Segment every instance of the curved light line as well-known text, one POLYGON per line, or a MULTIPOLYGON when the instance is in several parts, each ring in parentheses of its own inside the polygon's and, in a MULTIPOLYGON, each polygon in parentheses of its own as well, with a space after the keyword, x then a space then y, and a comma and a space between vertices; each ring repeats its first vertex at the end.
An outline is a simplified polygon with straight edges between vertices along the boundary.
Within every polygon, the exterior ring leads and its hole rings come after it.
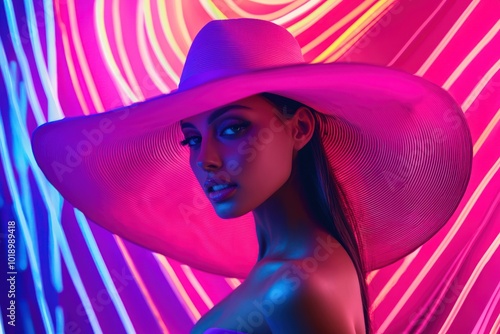
POLYGON ((500 299, 500 282, 499 282, 496 287, 489 300, 477 324, 480 327, 477 330, 478 333, 484 333, 486 332, 486 328, 491 318, 497 304, 499 303, 500 299))
POLYGON ((166 258, 163 256, 155 253, 154 255, 164 276, 168 282, 172 289, 172 290, 177 297, 180 303, 186 312, 188 316, 194 323, 201 317, 200 313, 194 304, 171 266, 166 258))
POLYGON ((65 61, 67 65, 73 89, 75 93, 77 99, 84 115, 89 115, 90 111, 81 86, 76 72, 75 67, 74 61, 71 52, 70 45, 67 31, 66 26, 63 22, 60 13, 59 2, 60 1, 56 0, 55 4, 56 12, 56 18, 61 32, 60 34, 63 44, 63 48, 65 57, 65 61))
POLYGON ((82 111, 84 115, 90 115, 90 111, 87 103, 83 94, 82 88, 78 79, 78 76, 75 69, 75 65, 72 57, 67 34, 66 28, 64 24, 62 24, 61 29, 61 34, 66 61, 68 69, 74 90, 80 105, 82 107, 82 111))
POLYGON ((241 286, 241 281, 235 278, 225 278, 225 280, 232 289, 236 289, 240 284, 241 286))
POLYGON ((202 7, 205 11, 211 18, 213 20, 223 19, 227 19, 227 18, 224 13, 223 13, 215 6, 211 0, 200 0, 200 3, 202 7))
POLYGON ((123 103, 127 105, 133 102, 138 102, 137 98, 128 85, 126 81, 123 77, 113 55, 109 42, 105 25, 104 6, 104 0, 97 0, 94 4, 94 21, 96 28, 99 43, 98 43, 104 59, 103 60, 110 72, 111 76, 123 103))
MULTIPOLYGON (((39 188, 47 211, 49 216, 51 226, 56 226, 57 238, 57 243, 61 248, 61 253, 65 261, 69 273, 72 279, 75 283, 76 290, 82 301, 87 305, 91 305, 78 272, 75 267, 73 258, 63 231, 61 229, 57 214, 55 213, 56 203, 48 203, 51 197, 46 184, 46 180, 38 167, 33 156, 30 143, 30 137, 25 125, 22 122, 17 101, 13 100, 13 104, 15 117, 18 123, 17 129, 21 132, 19 136, 21 142, 24 148, 31 166, 34 178, 39 188), (52 220, 58 222, 53 225, 52 220)), ((8 91, 12 91, 12 80, 9 80, 9 74, 4 67, 7 62, 6 56, 4 52, 3 45, 0 40, 0 66, 8 91)), ((95 333, 102 333, 99 324, 92 308, 85 310, 88 312, 91 325, 95 333)), ((42 282, 41 278, 38 280, 34 280, 36 289, 37 282, 42 282)), ((1 131, 3 131, 3 124, 0 119, 1 131)), ((0 132, 0 136, 4 136, 3 132, 0 132)), ((6 159, 1 160, 6 164, 6 159)), ((3 138, 0 142, 3 145, 3 138)), ((63 203, 62 200, 57 203, 63 203)), ((29 256, 29 247, 27 249, 29 256)), ((35 269, 37 264, 35 263, 35 269)))
POLYGON ((3 322, 3 318, 4 316, 1 310, 1 307, 0 310, 0 334, 4 334, 5 333, 4 328, 5 328, 3 322))
POLYGON ((249 0, 249 2, 258 3, 256 4, 263 5, 284 5, 292 2, 295 0, 249 0))
POLYGON ((442 0, 436 8, 420 26, 415 31, 410 38, 400 50, 387 65, 389 67, 393 65, 400 57, 406 50, 409 46, 416 38, 429 23, 440 10, 447 0, 442 0))
MULTIPOLYGON (((46 43, 48 66, 49 79, 53 88, 54 97, 59 103, 58 94, 58 87, 57 64, 57 48, 55 34, 55 29, 54 12, 53 5, 51 1, 46 0, 43 2, 44 6, 45 16, 46 34, 46 43)), ((48 121, 55 120, 56 116, 52 110, 52 108, 49 104, 48 121)), ((62 114, 61 117, 65 117, 62 114)))
POLYGON ((373 313, 384 300, 387 295, 391 290, 397 283, 401 278, 406 271, 408 267, 412 264, 416 257, 419 253, 422 247, 422 245, 413 252, 405 257, 402 264, 398 267, 396 271, 380 290, 375 298, 372 302, 370 308, 373 313))
POLYGON ((54 326, 50 316, 50 313, 43 286, 43 281, 39 265, 37 261, 33 245, 33 241, 29 232, 29 227, 21 205, 20 195, 16 185, 16 181, 7 146, 6 147, 7 140, 5 137, 5 132, 2 118, 0 116, 0 144, 2 156, 2 163, 8 188, 13 200, 13 204, 17 218, 16 222, 20 224, 21 233, 25 241, 27 253, 31 269, 30 271, 32 276, 35 295, 43 324, 46 332, 49 333, 54 333, 54 326))
POLYGON ((462 109, 465 113, 476 99, 477 99, 484 88, 495 74, 497 73, 500 68, 500 60, 498 60, 485 74, 472 90, 471 92, 464 101, 461 106, 462 109))
MULTIPOLYGON (((168 45, 179 60, 183 63, 185 62, 186 58, 184 54, 180 48, 172 32, 170 21, 168 18, 166 5, 164 1, 157 1, 157 8, 158 14, 160 19, 159 19, 162 29, 164 35, 168 41, 168 45)), ((179 19, 183 19, 180 16, 179 19)))
POLYGON ((192 44, 192 39, 185 23, 183 11, 182 2, 181 0, 175 0, 174 2, 175 14, 178 19, 178 27, 180 31, 182 38, 183 36, 184 41, 188 46, 192 44))
POLYGON ((96 242, 93 234, 83 213, 74 207, 73 212, 86 244, 106 289, 109 293, 109 296, 115 308, 127 333, 135 333, 134 327, 120 296, 113 281, 105 262, 101 254, 99 247, 96 242))
MULTIPOLYGON (((34 10, 32 2, 29 0, 24 0, 25 7, 30 35, 30 37, 36 68, 40 78, 41 83, 48 101, 48 107, 56 111, 57 119, 63 118, 63 114, 59 103, 54 92, 54 88, 52 87, 45 60, 39 34, 34 10)), ((10 8, 12 5, 11 0, 5 0, 9 2, 10 8)))
POLYGON ((317 36, 312 40, 308 43, 302 47, 302 52, 305 54, 309 52, 325 41, 329 37, 335 33, 339 29, 347 24, 365 10, 372 5, 375 0, 367 0, 354 9, 348 13, 343 17, 326 30, 317 36))
MULTIPOLYGON (((42 3, 44 3, 45 18, 46 34, 46 43, 48 66, 49 79, 53 88, 54 99, 60 104, 58 93, 58 86, 57 63, 57 46, 55 30, 55 24, 56 26, 55 18, 54 9, 52 1, 46 0, 42 3)), ((48 121, 56 120, 59 115, 57 115, 55 110, 49 105, 48 114, 48 121)), ((64 118, 64 113, 61 106, 61 113, 60 117, 64 118)))
POLYGON ((164 334, 168 334, 169 332, 166 325, 161 316, 161 314, 158 309, 150 294, 148 289, 141 276, 141 275, 129 253, 122 239, 116 235, 113 235, 114 239, 123 255, 126 262, 129 267, 140 290, 150 310, 157 322, 160 328, 164 334))
POLYGON ((197 293, 200 298, 202 299, 206 306, 210 309, 214 307, 214 303, 208 295, 206 291, 200 283, 199 281, 194 274, 189 266, 181 264, 180 266, 184 273, 187 278, 197 293))
POLYGON ((419 76, 423 76, 448 44, 455 35, 456 33, 467 19, 479 3, 479 0, 473 0, 465 10, 455 22, 451 28, 432 52, 430 56, 426 60, 416 72, 415 75, 419 76))
MULTIPOLYGON (((342 0, 328 0, 324 2, 319 6, 315 9, 303 19, 302 19, 288 27, 287 26, 287 30, 296 36, 302 33, 308 29, 333 10, 337 5, 341 3, 342 0)), ((273 23, 282 24, 280 19, 274 21, 273 23)))
POLYGON ((376 270, 370 271, 366 276, 366 284, 368 284, 369 285, 377 275, 380 270, 378 269, 376 270))
MULTIPOLYGON (((456 301, 454 302, 453 307, 445 321, 441 327, 439 334, 447 333, 452 323, 455 319, 460 309, 464 303, 466 298, 473 287, 479 276, 484 268, 500 245, 500 234, 498 234, 495 239, 483 255, 480 260, 476 265, 473 271, 467 280, 465 285, 459 295, 456 301)), ((499 198, 497 195, 496 200, 497 204, 499 198)))
POLYGON ((144 5, 145 23, 148 39, 157 59, 161 65, 163 69, 176 84, 180 83, 179 82, 179 77, 172 68, 168 61, 165 57, 161 48, 155 32, 153 24, 153 20, 151 12, 151 7, 150 0, 144 0, 144 5))
POLYGON ((78 60, 78 64, 82 74, 85 81, 85 86, 88 90, 90 96, 94 105, 95 105, 98 112, 104 110, 100 96, 95 84, 83 47, 80 35, 78 23, 74 2, 74 0, 67 0, 67 8, 70 26, 70 30, 76 55, 78 60))
POLYGON ((441 242, 436 250, 413 281, 386 318, 378 330, 384 332, 395 317, 397 315, 428 273, 437 260, 448 246, 455 236, 472 209, 475 205, 478 199, 486 187, 500 167, 500 158, 499 158, 481 181, 467 201, 460 214, 451 228, 441 242))
POLYGON ((56 320, 56 328, 55 326, 56 333, 59 333, 64 332, 64 313, 63 308, 59 305, 57 305, 54 310, 54 312, 56 320))
MULTIPOLYGON (((500 109, 490 123, 483 132, 479 138, 476 142, 473 151, 474 157, 478 151, 497 123, 500 118, 500 109)), ((484 77, 480 82, 476 87, 480 85, 480 89, 473 89, 473 91, 481 91, 492 76, 493 75, 488 75, 488 74, 484 76, 488 79, 484 80, 484 77), (481 86, 481 82, 484 83, 481 86)), ((471 93, 471 94, 475 99, 476 94, 471 93)), ((442 252, 442 249, 438 254, 439 257, 442 252)), ((452 80, 448 79, 447 81, 448 83, 452 80)), ((493 72, 491 70, 487 72, 489 73, 493 72)), ((463 60, 462 65, 464 62, 463 60)), ((434 259, 434 254, 433 257, 434 259)))
POLYGON ((144 98, 143 94, 134 74, 134 72, 131 66, 123 40, 123 35, 121 25, 121 17, 119 9, 119 0, 113 0, 112 7, 112 16, 114 31, 114 36, 117 47, 118 55, 124 69, 126 76, 132 87, 131 87, 138 99, 142 101, 144 98))
POLYGON ((255 18, 273 22, 278 24, 283 25, 308 11, 317 6, 322 2, 317 0, 312 1, 302 0, 292 2, 288 4, 283 8, 269 14, 253 14, 246 11, 239 7, 230 0, 224 0, 224 2, 228 7, 230 9, 240 17, 255 18))
POLYGON ((335 42, 339 41, 337 49, 333 50, 331 55, 324 61, 328 63, 335 61, 357 42, 359 40, 363 38, 366 34, 372 27, 377 25, 379 21, 383 18, 386 13, 391 10, 396 1, 397 0, 390 1, 384 2, 380 8, 374 8, 377 6, 374 6, 368 11, 347 30, 353 28, 353 33, 349 35, 348 30, 338 38, 332 45, 333 46, 335 42), (345 34, 345 41, 342 45, 342 40, 338 41, 345 34), (373 12, 369 14, 369 13, 373 8, 373 12), (362 18, 366 16, 365 20, 362 18))
POLYGON ((442 86, 444 89, 448 90, 452 86, 462 73, 465 69, 474 59, 490 42, 500 29, 500 19, 496 23, 480 41, 469 53, 455 69, 450 76, 442 86))
POLYGON ((329 56, 325 62, 327 63, 335 61, 348 52, 357 42, 365 37, 369 38, 371 37, 367 35, 373 27, 377 25, 392 8, 396 1, 383 8, 376 11, 370 20, 367 20, 365 25, 358 29, 356 33, 349 37, 346 42, 342 45, 329 56))
MULTIPOLYGON (((139 50, 142 62, 150 78, 144 78, 147 79, 151 79, 154 84, 156 89, 163 93, 166 93, 170 91, 170 89, 166 84, 159 76, 158 72, 155 68, 151 59, 147 45, 145 39, 144 29, 144 25, 143 0, 139 0, 137 3, 136 35, 138 40, 139 50)), ((148 93, 154 89, 148 85, 148 86, 143 88, 144 92, 148 93)), ((150 96, 154 94, 145 94, 146 96, 150 96)))
MULTIPOLYGON (((33 81, 28 61, 21 42, 17 24, 15 20, 15 13, 10 0, 4 2, 4 6, 11 39, 12 43, 22 74, 27 89, 26 90, 34 116, 38 125, 42 124, 46 122, 40 103, 36 94, 36 90, 33 81)), ((0 35, 0 43, 2 43, 2 53, 3 51, 3 43, 0 35)))
POLYGON ((88 319, 92 328, 93 332, 97 334, 102 334, 102 330, 99 323, 91 302, 84 287, 84 284, 79 273, 69 246, 61 226, 58 230, 58 243, 61 248, 61 253, 65 262, 72 281, 74 287, 82 301, 84 308, 88 315, 88 319))
MULTIPOLYGON (((25 158, 25 149, 17 136, 13 135, 11 144, 14 163, 18 174, 21 185, 21 191, 24 203, 31 236, 33 240, 33 245, 34 249, 38 249, 38 236, 36 230, 33 205, 30 202, 31 191, 27 173, 28 173, 28 165, 25 158)), ((13 91, 6 92, 13 95, 12 99, 16 101, 16 108, 19 112, 19 117, 22 118, 20 124, 26 124, 27 118, 28 105, 24 83, 18 77, 17 63, 14 61, 10 61, 9 68, 10 77, 6 79, 12 83, 13 91), (19 95, 14 87, 15 83, 18 83, 19 95)), ((25 271, 28 267, 28 261, 24 243, 22 237, 19 241, 19 251, 16 255, 17 264, 17 268, 25 271)), ((14 117, 10 119, 10 126, 14 131, 18 131, 14 117)), ((35 252, 37 262, 40 261, 39 253, 35 252)), ((50 249, 48 254, 51 254, 50 249)))
POLYGON ((500 120, 500 109, 498 109, 494 116, 488 124, 485 129, 477 140, 475 144, 474 143, 473 151, 474 157, 486 140, 499 122, 500 120))
POLYGON ((490 334, 498 334, 500 331, 500 314, 499 314, 496 319, 490 331, 490 334))

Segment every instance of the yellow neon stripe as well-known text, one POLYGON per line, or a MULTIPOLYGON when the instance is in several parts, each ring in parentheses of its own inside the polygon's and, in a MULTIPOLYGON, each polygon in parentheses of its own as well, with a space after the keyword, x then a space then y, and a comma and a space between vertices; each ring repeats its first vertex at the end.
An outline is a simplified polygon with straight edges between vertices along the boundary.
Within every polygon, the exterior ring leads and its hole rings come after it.
POLYGON ((159 62, 163 69, 177 85, 179 81, 179 77, 172 68, 163 53, 163 51, 156 36, 153 24, 153 20, 151 10, 151 5, 150 0, 144 0, 144 5, 145 23, 147 36, 154 53, 159 62))
POLYGON ((185 23, 183 11, 182 2, 181 0, 175 0, 174 2, 174 6, 175 14, 178 19, 178 28, 180 31, 181 35, 183 38, 185 44, 189 47, 192 43, 192 39, 185 23))
POLYGON ((157 93, 154 88, 158 89, 161 93, 167 93, 171 90, 162 79, 159 74, 161 72, 160 69, 156 69, 151 59, 147 45, 144 30, 144 17, 143 8, 144 8, 142 0, 137 1, 137 11, 136 22, 137 20, 136 31, 137 40, 139 47, 139 51, 142 62, 151 80, 155 87, 147 86, 149 87, 144 87, 147 98, 157 93))
POLYGON ((365 26, 361 27, 357 34, 351 35, 349 40, 340 47, 330 56, 329 56, 325 62, 333 62, 339 58, 350 48, 357 42, 364 37, 367 32, 374 26, 378 24, 378 23, 388 11, 390 11, 395 3, 395 1, 390 3, 376 11, 373 16, 371 20, 367 21, 365 26))
POLYGON ((372 5, 375 0, 367 0, 355 8, 341 19, 336 22, 329 28, 320 34, 307 44, 302 47, 302 52, 305 54, 313 49, 325 41, 329 37, 342 27, 347 24, 357 16, 364 11, 370 6, 372 5))
POLYGON ((361 27, 369 23, 372 16, 382 7, 386 4, 386 0, 381 0, 374 5, 369 9, 355 22, 343 33, 325 50, 312 61, 312 63, 324 62, 334 51, 352 35, 359 32, 361 27))
MULTIPOLYGON (((225 2, 230 9, 239 17, 256 18, 268 21, 273 21, 298 9, 308 2, 307 0, 294 1, 290 3, 286 6, 272 13, 266 14, 253 14, 246 11, 241 8, 231 0, 226 0, 225 2)), ((305 8, 305 9, 296 13, 295 16, 299 16, 303 14, 309 8, 305 8)))
MULTIPOLYGON (((179 60, 183 63, 185 62, 186 58, 184 54, 180 48, 172 32, 172 27, 171 29, 170 21, 167 14, 167 9, 164 1, 157 1, 157 8, 160 18, 161 27, 164 34, 168 42, 168 45, 172 50, 179 60)), ((179 19, 183 19, 180 16, 179 19)))
POLYGON ((227 19, 227 18, 224 13, 221 12, 214 3, 210 0, 200 0, 200 3, 207 13, 210 16, 214 19, 227 19))

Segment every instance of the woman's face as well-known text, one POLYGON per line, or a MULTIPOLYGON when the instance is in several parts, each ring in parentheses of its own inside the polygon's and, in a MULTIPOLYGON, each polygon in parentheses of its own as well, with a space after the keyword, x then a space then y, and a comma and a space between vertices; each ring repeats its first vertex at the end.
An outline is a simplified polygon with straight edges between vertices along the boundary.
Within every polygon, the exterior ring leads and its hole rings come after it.
POLYGON ((276 115, 276 108, 269 102, 257 94, 214 110, 208 111, 181 121, 181 128, 185 139, 182 143, 190 147, 190 165, 192 170, 211 202, 217 214, 222 218, 232 218, 241 216, 253 210, 263 203, 287 181, 291 173, 294 144, 289 127, 285 126, 276 115), (218 191, 212 192, 204 187, 206 181, 211 178, 218 184, 235 184, 235 186, 218 191), (218 194, 220 198, 214 198, 214 194, 218 194))

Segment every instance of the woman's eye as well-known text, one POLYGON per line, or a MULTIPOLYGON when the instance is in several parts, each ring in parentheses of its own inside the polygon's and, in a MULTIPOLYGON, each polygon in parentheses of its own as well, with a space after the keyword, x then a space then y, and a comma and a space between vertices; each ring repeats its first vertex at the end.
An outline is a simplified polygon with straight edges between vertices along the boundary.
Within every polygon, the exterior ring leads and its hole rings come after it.
POLYGON ((185 139, 180 142, 181 145, 186 146, 186 145, 190 147, 192 147, 198 144, 192 144, 191 140, 195 139, 200 138, 196 136, 192 136, 190 137, 189 137, 185 139))
MULTIPOLYGON (((245 123, 236 124, 226 127, 221 133, 221 135, 230 136, 234 136, 241 132, 246 128, 248 127, 249 123, 250 122, 243 122, 245 123)), ((199 136, 190 136, 180 142, 180 144, 184 146, 193 147, 198 145, 200 140, 201 140, 199 136)))
POLYGON ((242 131, 243 129, 247 128, 249 124, 248 122, 243 122, 245 123, 236 124, 229 126, 224 129, 221 134, 225 134, 230 136, 235 135, 242 131), (225 131, 229 129, 230 130, 229 133, 225 131))

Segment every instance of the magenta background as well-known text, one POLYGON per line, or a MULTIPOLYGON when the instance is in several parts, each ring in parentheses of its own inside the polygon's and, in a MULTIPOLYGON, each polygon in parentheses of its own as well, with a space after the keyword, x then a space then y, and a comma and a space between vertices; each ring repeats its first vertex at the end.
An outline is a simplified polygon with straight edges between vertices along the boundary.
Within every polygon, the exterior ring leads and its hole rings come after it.
MULTIPOLYGON (((195 34, 209 20, 227 17, 259 17, 281 24, 295 34, 309 62, 355 61, 389 66, 422 76, 448 90, 462 107, 470 127, 474 146, 474 164, 468 191, 447 225, 419 250, 394 264, 373 273, 368 277, 374 327, 380 333, 497 333, 500 327, 499 184, 500 58, 500 7, 497 1, 345 1, 338 4, 334 1, 277 1, 273 6, 251 1, 165 1, 168 22, 164 22, 175 42, 168 41, 161 24, 157 1, 57 1, 44 7, 41 1, 5 1, 0 11, 1 51, 0 105, 2 118, 2 147, 1 199, 2 233, 6 233, 6 221, 17 221, 17 308, 16 330, 20 332, 115 333, 129 332, 166 333, 187 333, 199 318, 234 289, 242 281, 205 273, 152 253, 117 237, 83 218, 78 221, 74 209, 51 190, 49 202, 41 187, 51 188, 32 162, 32 154, 25 146, 27 137, 42 121, 95 113, 168 92, 176 87, 185 55, 195 34), (322 33, 350 14, 352 18, 324 37, 322 33), (103 21, 109 44, 109 53, 98 23, 103 21), (47 203, 51 203, 56 215, 51 224, 47 203), (85 296, 92 301, 92 307, 85 307, 85 296), (146 47, 139 46, 141 35, 146 47), (456 78, 452 84, 447 83, 450 77, 456 78), (151 23, 149 32, 144 20, 151 23), (119 73, 112 71, 114 62, 119 73), (87 225, 91 235, 84 234, 87 225), (113 285, 119 294, 113 296, 113 285)), ((5 310, 7 287, 1 286, 2 324, 8 332, 14 329, 6 324, 5 310)), ((6 239, 1 238, 3 250, 6 239)))

